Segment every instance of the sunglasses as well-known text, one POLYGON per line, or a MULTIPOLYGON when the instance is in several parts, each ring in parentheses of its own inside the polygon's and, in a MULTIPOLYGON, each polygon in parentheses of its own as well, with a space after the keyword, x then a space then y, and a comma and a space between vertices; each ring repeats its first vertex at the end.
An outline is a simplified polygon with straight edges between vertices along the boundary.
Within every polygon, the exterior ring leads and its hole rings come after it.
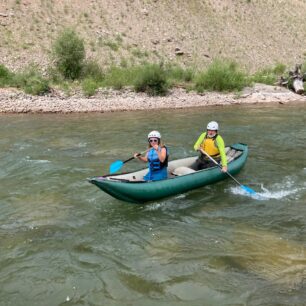
POLYGON ((152 142, 158 142, 158 139, 149 139, 150 144, 152 142))

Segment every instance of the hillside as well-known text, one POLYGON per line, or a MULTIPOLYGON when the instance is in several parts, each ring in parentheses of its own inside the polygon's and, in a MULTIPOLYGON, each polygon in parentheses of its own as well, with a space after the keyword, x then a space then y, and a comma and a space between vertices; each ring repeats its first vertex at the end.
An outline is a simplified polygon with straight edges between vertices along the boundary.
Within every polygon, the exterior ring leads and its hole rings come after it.
POLYGON ((205 66, 215 58, 229 58, 238 62, 250 72, 280 62, 290 67, 296 63, 304 62, 306 53, 306 2, 302 0, 285 1, 281 0, 170 0, 59 0, 6 0, 0 2, 0 62, 13 69, 19 69, 31 63, 36 63, 45 68, 50 64, 50 51, 52 43, 64 27, 73 27, 86 42, 87 57, 95 59, 105 66, 115 63, 124 65, 147 60, 151 61, 170 60, 183 64, 199 67, 205 66), (181 51, 181 55, 176 55, 176 50, 181 51))

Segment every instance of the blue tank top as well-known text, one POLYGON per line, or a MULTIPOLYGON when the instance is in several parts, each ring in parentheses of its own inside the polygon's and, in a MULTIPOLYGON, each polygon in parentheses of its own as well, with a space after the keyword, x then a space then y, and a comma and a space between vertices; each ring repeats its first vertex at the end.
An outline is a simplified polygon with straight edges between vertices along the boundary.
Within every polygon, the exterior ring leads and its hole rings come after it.
MULTIPOLYGON (((144 177, 145 180, 153 180, 151 181, 157 180, 161 180, 167 178, 168 155, 168 151, 166 147, 165 146, 167 156, 164 162, 160 162, 158 155, 155 149, 152 148, 148 153, 147 158, 148 156, 148 165, 149 171, 144 177)), ((161 148, 159 148, 159 151, 161 151, 161 148)))

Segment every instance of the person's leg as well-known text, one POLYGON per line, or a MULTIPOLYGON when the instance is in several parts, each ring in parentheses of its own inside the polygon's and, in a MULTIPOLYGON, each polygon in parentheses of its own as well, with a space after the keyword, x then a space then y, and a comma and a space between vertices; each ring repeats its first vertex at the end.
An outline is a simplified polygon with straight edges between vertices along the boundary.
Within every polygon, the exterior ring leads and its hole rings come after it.
POLYGON ((150 168, 148 172, 143 178, 145 181, 149 181, 152 180, 152 174, 150 168))
POLYGON ((167 177, 167 168, 165 167, 157 171, 153 171, 152 174, 152 178, 150 179, 154 181, 166 179, 167 177))
MULTIPOLYGON (((208 168, 213 167, 217 166, 216 165, 213 161, 209 160, 208 167, 207 165, 208 168)), ((219 158, 215 158, 215 161, 220 164, 221 159, 219 158)))
POLYGON ((204 160, 205 159, 198 158, 196 161, 196 169, 194 170, 201 170, 206 169, 209 165, 208 161, 204 160))

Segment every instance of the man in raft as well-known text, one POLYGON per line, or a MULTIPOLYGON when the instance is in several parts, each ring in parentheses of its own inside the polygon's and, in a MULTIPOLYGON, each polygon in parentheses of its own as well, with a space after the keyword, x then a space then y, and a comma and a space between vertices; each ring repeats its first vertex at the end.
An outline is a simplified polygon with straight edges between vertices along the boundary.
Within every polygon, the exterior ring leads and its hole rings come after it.
MULTIPOLYGON (((227 172, 227 159, 225 151, 225 146, 223 138, 218 134, 219 126, 216 121, 210 121, 207 126, 207 131, 202 133, 194 145, 194 149, 198 151, 201 149, 207 153, 207 154, 218 162, 222 161, 221 162, 222 168, 222 172, 227 172)), ((202 153, 201 153, 199 157, 196 161, 196 166, 197 170, 200 170, 215 166, 215 163, 202 153)))

